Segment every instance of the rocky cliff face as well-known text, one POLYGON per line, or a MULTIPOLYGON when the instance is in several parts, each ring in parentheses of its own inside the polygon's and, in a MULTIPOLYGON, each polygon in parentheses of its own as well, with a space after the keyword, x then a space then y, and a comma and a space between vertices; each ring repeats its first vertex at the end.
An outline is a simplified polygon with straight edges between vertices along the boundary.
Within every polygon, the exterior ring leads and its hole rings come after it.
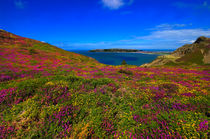
POLYGON ((191 44, 187 44, 181 47, 174 51, 171 55, 159 56, 157 59, 150 63, 142 65, 143 66, 149 67, 152 66, 171 65, 193 65, 191 64, 201 65, 210 64, 210 38, 209 38, 202 36, 203 37, 199 37, 195 42, 191 44))

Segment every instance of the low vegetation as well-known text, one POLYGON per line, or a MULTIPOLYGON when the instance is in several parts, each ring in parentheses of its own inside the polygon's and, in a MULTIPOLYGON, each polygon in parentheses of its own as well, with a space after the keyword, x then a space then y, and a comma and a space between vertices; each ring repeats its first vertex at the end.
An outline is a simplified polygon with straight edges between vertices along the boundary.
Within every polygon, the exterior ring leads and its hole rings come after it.
POLYGON ((168 65, 172 66, 179 65, 179 66, 184 65, 190 66, 195 65, 209 65, 210 63, 210 38, 203 37, 199 37, 195 42, 191 44, 187 44, 179 48, 169 55, 159 56, 157 59, 150 63, 142 65, 144 67, 159 66, 168 65))
POLYGON ((202 138, 206 139, 209 138, 208 130, 209 110, 209 95, 210 89, 209 85, 210 77, 210 69, 208 65, 184 66, 172 66, 152 67, 148 68, 126 65, 114 66, 110 66, 99 63, 95 60, 81 55, 65 51, 45 43, 33 40, 30 40, 30 47, 26 46, 22 47, 23 42, 27 42, 28 38, 17 37, 13 41, 1 40, 0 53, 0 138, 202 138), (48 50, 45 51, 42 47, 48 50))

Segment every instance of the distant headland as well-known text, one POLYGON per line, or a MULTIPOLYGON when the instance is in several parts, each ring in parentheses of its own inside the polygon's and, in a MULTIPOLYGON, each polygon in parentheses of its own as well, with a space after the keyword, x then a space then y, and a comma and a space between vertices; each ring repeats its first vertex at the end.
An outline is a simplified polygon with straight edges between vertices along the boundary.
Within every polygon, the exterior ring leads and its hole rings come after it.
POLYGON ((120 49, 116 48, 112 48, 114 49, 99 49, 89 50, 89 52, 140 52, 144 50, 132 49, 122 49, 118 48, 120 49))
POLYGON ((132 53, 136 53, 151 54, 158 54, 163 55, 172 53, 169 51, 160 51, 162 50, 158 51, 148 51, 147 49, 147 51, 135 49, 125 49, 117 48, 114 48, 110 49, 99 49, 89 50, 89 52, 123 52, 132 53))

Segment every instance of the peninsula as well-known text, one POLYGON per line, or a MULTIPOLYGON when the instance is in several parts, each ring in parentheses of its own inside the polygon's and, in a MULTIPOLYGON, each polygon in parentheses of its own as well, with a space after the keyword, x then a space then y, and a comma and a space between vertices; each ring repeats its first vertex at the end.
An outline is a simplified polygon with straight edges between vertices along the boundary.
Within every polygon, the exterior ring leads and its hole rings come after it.
POLYGON ((114 48, 112 49, 96 49, 88 51, 90 52, 140 52, 143 50, 133 49, 122 49, 118 48, 114 48))

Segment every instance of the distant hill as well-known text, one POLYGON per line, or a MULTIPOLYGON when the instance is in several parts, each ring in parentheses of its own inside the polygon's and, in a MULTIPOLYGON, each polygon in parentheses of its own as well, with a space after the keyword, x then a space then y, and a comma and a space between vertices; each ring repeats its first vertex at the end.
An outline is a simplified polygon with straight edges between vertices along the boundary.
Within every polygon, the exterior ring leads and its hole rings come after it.
POLYGON ((205 65, 210 64, 210 38, 209 38, 202 36, 195 41, 195 42, 191 44, 187 44, 179 48, 169 55, 160 56, 156 59, 153 62, 142 65, 143 66, 149 67, 152 66, 171 65, 205 65))
POLYGON ((112 49, 96 49, 88 51, 90 52, 139 52, 143 50, 131 49, 122 49, 114 48, 112 49))

